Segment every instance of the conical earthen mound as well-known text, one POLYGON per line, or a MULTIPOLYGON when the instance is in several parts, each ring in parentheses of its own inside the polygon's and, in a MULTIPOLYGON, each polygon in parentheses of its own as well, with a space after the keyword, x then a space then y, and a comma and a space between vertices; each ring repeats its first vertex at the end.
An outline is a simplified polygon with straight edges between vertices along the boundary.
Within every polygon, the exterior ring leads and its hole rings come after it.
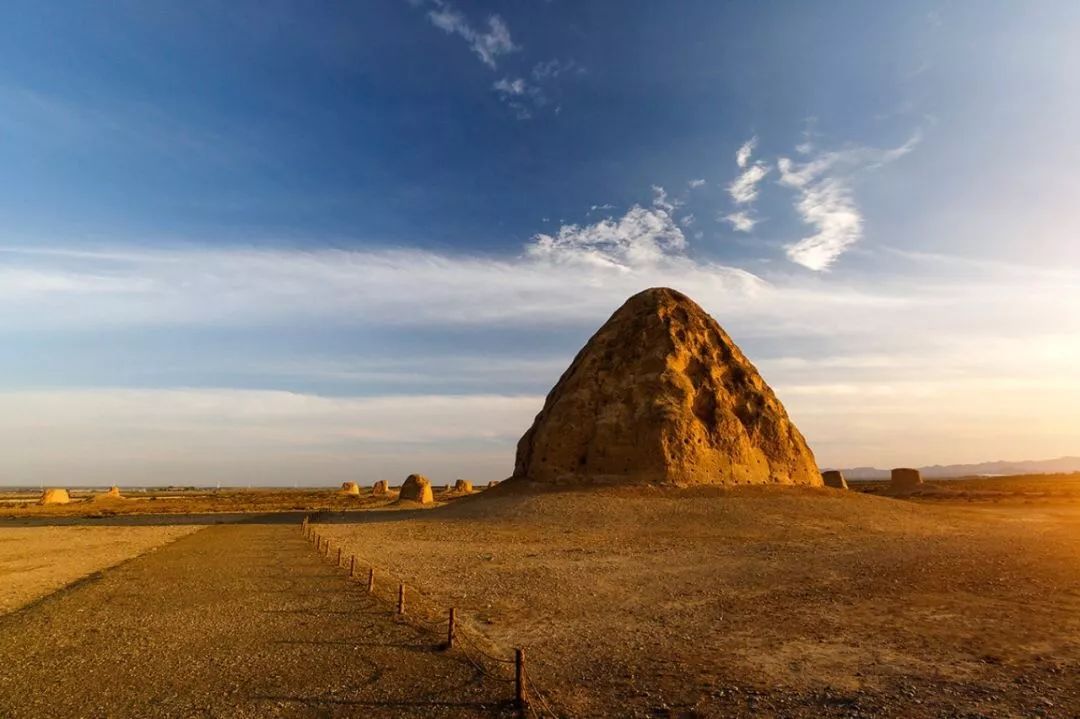
POLYGON ((518 444, 514 477, 549 483, 658 483, 682 485, 744 483, 823 484, 811 450, 770 388, 718 323, 685 295, 670 289, 657 287, 631 297, 586 344, 548 396, 543 409, 518 444))

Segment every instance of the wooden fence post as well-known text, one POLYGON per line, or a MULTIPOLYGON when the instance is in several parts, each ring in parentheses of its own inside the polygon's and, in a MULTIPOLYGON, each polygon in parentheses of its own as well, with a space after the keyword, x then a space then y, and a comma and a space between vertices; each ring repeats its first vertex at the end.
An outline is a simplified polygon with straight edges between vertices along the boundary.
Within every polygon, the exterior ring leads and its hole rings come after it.
POLYGON ((355 578, 356 574, 356 556, 351 554, 350 567, 349 574, 350 578, 355 578))
POLYGON ((403 583, 399 583, 397 613, 402 616, 405 612, 405 586, 403 583))
POLYGON ((343 548, 339 547, 337 553, 337 555, 336 566, 340 567, 342 563, 342 549, 343 548))
POLYGON ((524 709, 526 705, 526 696, 524 680, 525 665, 524 650, 518 647, 515 651, 515 700, 519 709, 524 709))
POLYGON ((447 640, 447 648, 453 648, 455 641, 455 609, 451 607, 449 610, 448 629, 447 640))
POLYGON ((372 594, 374 590, 375 576, 374 568, 372 566, 369 570, 368 585, 368 592, 372 594))

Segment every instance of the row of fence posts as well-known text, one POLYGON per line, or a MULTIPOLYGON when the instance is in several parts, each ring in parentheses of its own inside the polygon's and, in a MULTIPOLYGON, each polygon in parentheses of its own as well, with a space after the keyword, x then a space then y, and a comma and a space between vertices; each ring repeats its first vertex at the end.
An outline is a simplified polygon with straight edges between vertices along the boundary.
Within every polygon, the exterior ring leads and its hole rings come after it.
MULTIPOLYGON (((521 647, 514 650, 514 667, 515 703, 520 710, 524 711, 528 705, 525 682, 525 652, 521 647)), ((309 516, 305 516, 301 525, 303 536, 313 544, 318 552, 325 557, 330 557, 330 540, 315 532, 311 525, 309 516)), ((456 610, 451 607, 448 613, 447 639, 445 645, 447 649, 454 648, 456 639, 456 610)), ((405 585, 399 581, 396 614, 405 616, 405 585)), ((375 579, 375 571, 373 566, 368 569, 367 593, 374 593, 375 579)), ((354 553, 349 560, 349 578, 356 578, 357 557, 354 553)), ((342 567, 343 547, 338 547, 335 567, 342 567)))

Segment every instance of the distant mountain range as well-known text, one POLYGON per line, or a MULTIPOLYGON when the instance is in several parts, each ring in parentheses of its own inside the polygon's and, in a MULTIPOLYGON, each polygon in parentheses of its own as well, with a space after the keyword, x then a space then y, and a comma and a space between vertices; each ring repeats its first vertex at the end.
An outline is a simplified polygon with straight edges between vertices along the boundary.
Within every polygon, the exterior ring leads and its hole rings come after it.
MULTIPOLYGON (((918 468, 924 478, 952 478, 978 476, 990 476, 1065 473, 1080 472, 1080 457, 1063 457, 1055 459, 1032 461, 996 461, 972 464, 942 465, 925 466, 918 468)), ((890 478, 890 470, 871 467, 856 467, 842 470, 847 479, 863 480, 886 479, 890 478)))

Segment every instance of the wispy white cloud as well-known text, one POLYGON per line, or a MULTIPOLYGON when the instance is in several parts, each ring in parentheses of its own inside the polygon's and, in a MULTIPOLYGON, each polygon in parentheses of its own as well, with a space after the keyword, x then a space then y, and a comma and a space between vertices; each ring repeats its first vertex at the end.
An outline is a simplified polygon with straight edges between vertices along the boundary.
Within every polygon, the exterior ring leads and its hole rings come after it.
POLYGON ((544 105, 548 102, 539 87, 529 84, 521 77, 513 79, 503 78, 494 83, 493 88, 504 103, 514 111, 518 119, 531 119, 533 109, 544 105))
POLYGON ((630 270, 657 266, 666 262, 681 260, 688 242, 670 213, 672 208, 662 190, 656 201, 662 204, 649 209, 635 205, 619 219, 608 218, 589 225, 563 225, 555 235, 537 234, 526 248, 526 257, 558 264, 589 265, 613 269, 630 270))
POLYGON ((748 211, 737 211, 722 216, 720 219, 731 224, 732 228, 737 231, 747 233, 752 232, 758 221, 748 211))
POLYGON ((521 78, 511 80, 507 77, 494 82, 493 88, 500 93, 510 96, 523 96, 526 92, 526 86, 525 81, 521 78))
POLYGON ((815 229, 816 233, 786 247, 787 256, 794 262, 815 271, 826 271, 849 248, 862 238, 864 219, 854 199, 853 181, 859 172, 883 166, 911 152, 921 139, 917 133, 900 147, 883 150, 865 147, 853 147, 837 151, 823 152, 800 163, 783 156, 777 162, 781 184, 797 191, 795 207, 802 221, 815 229))
POLYGON ((442 0, 432 0, 432 7, 427 14, 428 19, 438 28, 449 34, 455 34, 463 38, 481 61, 492 69, 496 68, 499 56, 521 49, 512 40, 508 26, 498 15, 492 15, 487 18, 487 30, 478 30, 470 24, 466 17, 449 3, 442 0))
POLYGON ((763 163, 755 163, 744 170, 728 187, 728 191, 733 201, 740 206, 752 203, 758 198, 759 192, 758 184, 769 174, 769 168, 763 163))
POLYGON ((688 183, 688 187, 692 189, 696 189, 702 187, 706 184, 706 180, 702 178, 697 179, 691 179, 688 183))
POLYGON ((755 217, 752 205, 759 197, 759 185, 769 173, 770 169, 764 162, 749 163, 757 145, 758 139, 754 136, 745 142, 736 152, 736 165, 741 171, 726 189, 737 209, 733 212, 719 215, 718 220, 729 223, 735 231, 747 233, 751 232, 758 221, 755 217))
MULTIPOLYGON (((492 88, 502 102, 509 108, 519 120, 531 119, 539 108, 553 105, 553 110, 557 115, 561 110, 555 85, 558 77, 571 74, 580 75, 585 73, 585 68, 573 60, 550 59, 535 64, 525 73, 516 77, 504 77, 495 82, 492 88), (554 94, 555 101, 548 100, 554 94)), ((509 28, 499 15, 488 16, 486 30, 478 30, 447 0, 409 0, 412 4, 429 8, 427 16, 431 23, 445 32, 462 37, 485 65, 497 70, 500 57, 522 49, 513 41, 509 28)))
MULTIPOLYGON (((500 258, 409 250, 315 251, 197 246, 153 250, 9 248, 0 252, 0 334, 67 333, 194 327, 292 328, 303 325, 380 334, 438 326, 440 331, 576 328, 586 335, 629 295, 648 286, 672 285, 698 300, 755 359, 824 463, 840 463, 961 460, 1003 447, 1046 457, 1074 442, 1080 396, 1072 369, 1080 360, 1080 275, 1068 268, 1033 268, 975 261, 939 278, 897 273, 914 263, 942 265, 939 255, 897 257, 891 273, 861 279, 837 273, 827 281, 810 273, 757 275, 700 257, 668 210, 647 204, 595 223, 570 224, 531 239, 520 256, 500 258), (1020 380, 1034 376, 1042 384, 1021 386, 1020 380)), ((410 381, 427 386, 424 397, 328 398, 302 394, 187 389, 126 395, 127 389, 0 394, 0 472, 7 481, 119 476, 135 481, 180 481, 183 474, 231 480, 247 475, 281 481, 317 476, 323 481, 421 471, 508 473, 514 442, 540 404, 539 396, 501 398, 482 383, 485 365, 435 357, 431 364, 334 361, 257 370, 245 376, 252 382, 272 372, 355 381, 406 392, 410 381), (431 399, 435 373, 455 375, 451 387, 478 391, 476 401, 431 399)), ((571 356, 514 366, 501 359, 493 371, 504 377, 534 373, 553 378, 571 356)))
POLYGON ((673 213, 675 210, 683 205, 683 201, 675 198, 670 198, 664 187, 657 185, 652 185, 651 189, 653 193, 653 206, 662 210, 668 213, 673 213))
POLYGON ((688 256, 688 241, 673 214, 676 203, 658 190, 651 206, 634 205, 623 214, 584 224, 562 224, 556 232, 535 234, 518 257, 500 259, 405 249, 356 251, 189 247, 151 250, 108 249, 99 251, 29 248, 0 248, 0 327, 150 326, 162 324, 238 324, 294 321, 319 317, 345 323, 384 324, 562 322, 609 311, 614 301, 650 285, 675 285, 742 303, 765 283, 748 271, 688 256), (593 288, 582 296, 581 287, 593 288))
POLYGON ((585 74, 585 68, 573 60, 562 61, 557 58, 535 64, 530 73, 534 81, 541 82, 554 79, 565 74, 585 74))
POLYGON ((754 136, 741 145, 736 152, 736 163, 739 168, 743 168, 747 167, 749 161, 758 143, 758 138, 754 136))

